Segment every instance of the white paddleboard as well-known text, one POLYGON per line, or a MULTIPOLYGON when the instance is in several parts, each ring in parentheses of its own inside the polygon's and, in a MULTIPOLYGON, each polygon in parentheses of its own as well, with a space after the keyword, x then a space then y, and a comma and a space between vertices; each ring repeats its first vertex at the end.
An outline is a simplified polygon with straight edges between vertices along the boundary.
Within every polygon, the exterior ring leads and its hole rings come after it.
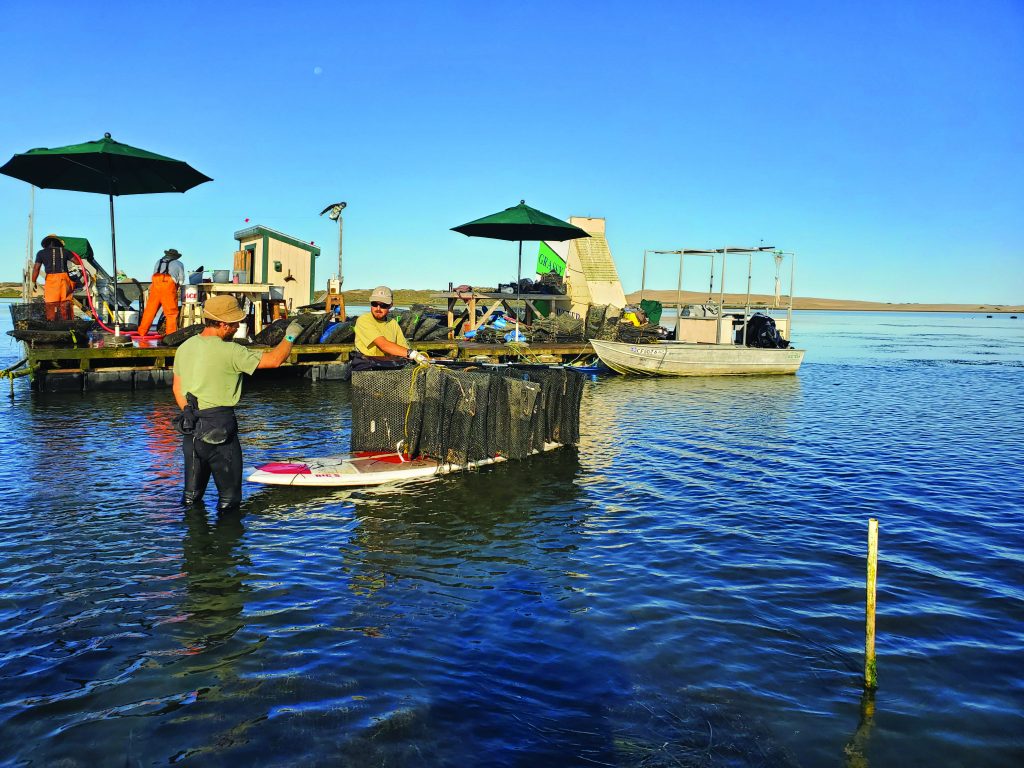
MULTIPOLYGON (((343 455, 313 459, 282 462, 271 462, 257 466, 247 479, 252 482, 270 485, 313 487, 350 487, 371 486, 425 478, 506 461, 504 456, 473 462, 467 465, 442 464, 435 460, 424 458, 410 459, 395 453, 383 454, 343 455)), ((544 452, 560 447, 560 443, 545 443, 544 452)))

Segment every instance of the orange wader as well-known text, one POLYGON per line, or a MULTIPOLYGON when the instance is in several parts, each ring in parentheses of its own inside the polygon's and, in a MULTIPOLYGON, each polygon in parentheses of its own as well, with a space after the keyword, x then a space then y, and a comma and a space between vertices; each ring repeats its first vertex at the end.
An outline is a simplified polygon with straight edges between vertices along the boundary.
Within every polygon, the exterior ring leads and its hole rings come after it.
POLYGON ((71 300, 73 289, 72 281, 66 272, 53 273, 45 276, 44 290, 45 312, 47 320, 69 320, 73 319, 71 300))
POLYGON ((179 312, 178 301, 178 285, 170 275, 161 273, 152 275, 152 281, 143 315, 139 324, 138 330, 141 335, 147 334, 158 309, 162 307, 166 318, 165 335, 176 331, 179 312))

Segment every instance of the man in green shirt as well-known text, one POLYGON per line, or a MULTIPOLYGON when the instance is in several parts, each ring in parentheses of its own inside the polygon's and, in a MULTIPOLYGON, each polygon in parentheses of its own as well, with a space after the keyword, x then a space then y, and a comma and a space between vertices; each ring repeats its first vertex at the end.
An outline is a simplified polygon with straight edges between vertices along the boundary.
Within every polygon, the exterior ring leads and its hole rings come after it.
POLYGON ((377 286, 370 295, 370 313, 358 316, 355 326, 355 344, 357 351, 368 357, 391 359, 409 359, 420 364, 426 364, 430 361, 427 355, 411 348, 403 333, 397 320, 388 318, 388 313, 393 304, 392 290, 385 286, 377 286))
POLYGON ((204 305, 204 331, 181 344, 174 356, 173 396, 183 413, 180 418, 185 469, 184 503, 190 506, 202 499, 212 473, 219 495, 217 510, 221 512, 237 509, 241 502, 242 457, 234 408, 240 398, 243 373, 252 374, 256 369, 277 368, 286 359, 302 326, 296 322, 289 324, 282 342, 268 352, 250 349, 230 341, 246 314, 230 294, 210 297, 204 305))

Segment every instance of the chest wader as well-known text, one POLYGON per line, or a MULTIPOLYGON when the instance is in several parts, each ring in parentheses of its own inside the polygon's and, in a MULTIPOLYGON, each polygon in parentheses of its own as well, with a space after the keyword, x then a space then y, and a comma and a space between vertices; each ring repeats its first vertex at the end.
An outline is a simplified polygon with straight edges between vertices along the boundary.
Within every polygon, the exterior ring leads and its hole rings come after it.
POLYGON ((177 329, 177 322, 179 314, 178 298, 179 290, 178 285, 169 273, 169 266, 171 262, 161 259, 158 265, 158 271, 154 273, 143 313, 139 323, 138 330, 141 335, 147 334, 158 310, 162 308, 165 316, 165 324, 164 335, 173 334, 177 329))
POLYGON ((73 284, 67 273, 67 263, 64 248, 50 248, 43 264, 46 271, 44 286, 45 316, 48 321, 63 320, 73 320, 73 311, 71 301, 73 290, 73 284))
POLYGON ((192 431, 183 433, 183 449, 185 473, 185 485, 182 502, 190 506, 202 500, 212 474, 218 493, 217 512, 237 510, 242 500, 242 457, 234 409, 230 407, 218 407, 200 410, 194 407, 195 397, 189 393, 187 397, 192 413, 186 415, 194 421, 192 431))

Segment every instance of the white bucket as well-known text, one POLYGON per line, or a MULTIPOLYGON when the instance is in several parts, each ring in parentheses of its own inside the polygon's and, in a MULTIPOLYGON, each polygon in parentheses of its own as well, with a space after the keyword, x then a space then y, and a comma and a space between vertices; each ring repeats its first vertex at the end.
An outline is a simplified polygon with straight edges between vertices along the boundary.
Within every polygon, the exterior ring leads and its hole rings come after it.
POLYGON ((248 331, 247 320, 242 320, 234 336, 235 339, 244 340, 248 338, 248 331))
POLYGON ((184 303, 197 303, 199 299, 199 289, 197 285, 186 285, 184 288, 184 303))
POLYGON ((114 321, 118 324, 137 324, 139 320, 139 315, 138 311, 122 310, 114 314, 118 315, 114 321))

